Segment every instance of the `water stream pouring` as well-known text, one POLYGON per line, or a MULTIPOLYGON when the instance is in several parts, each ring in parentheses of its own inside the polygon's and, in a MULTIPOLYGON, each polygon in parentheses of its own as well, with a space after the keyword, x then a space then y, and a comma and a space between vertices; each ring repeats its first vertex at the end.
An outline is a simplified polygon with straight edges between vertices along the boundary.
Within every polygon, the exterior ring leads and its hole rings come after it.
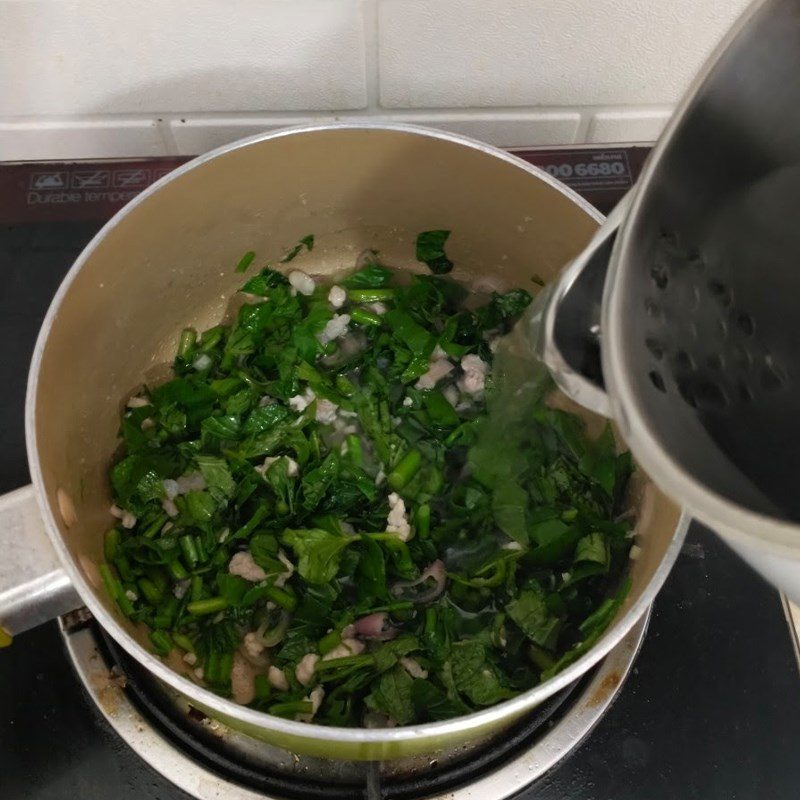
POLYGON ((540 353, 561 389, 582 405, 614 418, 638 461, 659 485, 720 535, 768 579, 800 601, 800 321, 797 310, 800 288, 800 7, 796 0, 767 0, 753 4, 716 53, 662 135, 637 185, 615 210, 584 253, 569 266, 547 300, 540 353))

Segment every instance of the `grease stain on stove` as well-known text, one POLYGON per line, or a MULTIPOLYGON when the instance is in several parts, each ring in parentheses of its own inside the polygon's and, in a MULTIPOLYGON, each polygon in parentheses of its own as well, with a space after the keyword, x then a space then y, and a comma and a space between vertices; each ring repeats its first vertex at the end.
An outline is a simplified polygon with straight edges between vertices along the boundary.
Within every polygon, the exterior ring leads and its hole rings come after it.
POLYGON ((609 701, 616 691, 622 680, 622 675, 617 669, 605 676, 598 687, 586 701, 586 706, 590 708, 595 708, 603 705, 609 701))
POLYGON ((95 687, 98 701, 102 708, 108 715, 113 716, 118 713, 120 706, 120 700, 121 690, 118 685, 111 683, 107 680, 103 683, 101 678, 98 682, 99 685, 95 687))
POLYGON ((109 715, 114 715, 118 713, 123 691, 127 682, 127 678, 115 664, 110 670, 105 664, 96 648, 89 657, 92 667, 88 677, 93 692, 105 712, 109 715))
POLYGON ((188 713, 189 718, 194 720, 208 730, 218 738, 223 738, 227 732, 227 728, 217 721, 207 716, 206 714, 190 705, 188 713))
POLYGON ((681 554, 693 559, 705 559, 705 551, 703 545, 700 543, 685 543, 681 549, 681 554))
POLYGON ((189 718, 198 722, 204 722, 207 718, 206 714, 193 706, 189 705, 187 715, 189 718))

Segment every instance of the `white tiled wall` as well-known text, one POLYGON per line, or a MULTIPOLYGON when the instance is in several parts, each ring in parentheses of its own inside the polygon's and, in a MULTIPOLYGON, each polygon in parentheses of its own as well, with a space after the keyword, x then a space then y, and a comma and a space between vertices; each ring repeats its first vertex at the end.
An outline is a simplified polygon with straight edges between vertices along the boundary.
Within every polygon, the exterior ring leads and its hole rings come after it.
POLYGON ((315 120, 352 119, 401 120, 450 129, 506 146, 654 140, 662 128, 672 107, 709 52, 746 5, 746 0, 405 0, 0 0, 0 160, 197 153, 260 130, 315 120))

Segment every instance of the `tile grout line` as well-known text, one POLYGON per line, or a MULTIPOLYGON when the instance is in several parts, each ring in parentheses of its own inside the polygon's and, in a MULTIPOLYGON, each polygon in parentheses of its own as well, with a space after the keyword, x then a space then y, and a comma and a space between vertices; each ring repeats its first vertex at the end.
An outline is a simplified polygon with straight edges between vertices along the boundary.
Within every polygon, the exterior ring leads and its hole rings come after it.
POLYGON ((379 45, 379 14, 376 0, 360 0, 362 23, 362 33, 364 41, 366 98, 367 103, 365 111, 381 111, 380 99, 379 45))
MULTIPOLYGON (((170 111, 143 113, 85 114, 0 117, 0 125, 22 126, 26 125, 66 123, 70 124, 117 121, 122 122, 140 122, 150 120, 186 119, 273 118, 316 118, 337 116, 346 117, 370 115, 398 117, 409 116, 463 116, 487 118, 497 115, 503 118, 515 115, 576 113, 594 116, 599 113, 626 114, 646 114, 659 115, 672 112, 673 106, 667 104, 625 105, 598 104, 594 105, 550 105, 459 107, 398 108, 377 106, 358 109, 306 110, 246 110, 174 112, 170 111)), ((376 64, 375 78, 379 78, 376 64)))
MULTIPOLYGON (((344 122, 413 123, 448 129, 452 128, 500 146, 517 146, 522 135, 513 131, 528 130, 536 146, 588 144, 593 121, 599 112, 624 114, 631 111, 638 115, 662 117, 670 110, 666 107, 573 106, 555 107, 530 107, 465 109, 396 109, 374 108, 336 112, 313 111, 299 112, 236 112, 154 113, 150 116, 126 114, 49 117, 45 119, 26 118, 0 119, 0 143, 14 160, 66 157, 86 157, 92 143, 92 127, 97 126, 109 141, 94 154, 99 157, 146 155, 146 137, 140 132, 142 148, 127 135, 127 145, 114 146, 114 131, 123 132, 132 124, 147 126, 155 136, 154 144, 161 155, 172 156, 197 153, 195 145, 188 146, 183 142, 180 122, 187 122, 186 130, 195 125, 196 137, 210 139, 211 145, 198 144, 201 152, 237 137, 230 133, 239 126, 246 132, 289 125, 330 123, 339 120, 344 122), (84 125, 88 139, 80 149, 80 156, 71 151, 70 136, 84 125), (490 134, 492 124, 512 126, 509 140, 490 134), (543 135, 539 132, 549 123, 565 129, 543 135), (46 135, 46 139, 37 138, 37 131, 46 135)), ((371 58, 370 104, 378 103, 377 66, 371 58)), ((367 16, 374 22, 376 7, 372 0, 361 0, 368 12, 367 16)), ((634 139, 623 136, 618 131, 616 136, 602 144, 627 143, 634 139)), ((624 133, 624 119, 617 127, 624 133)))
POLYGON ((593 120, 598 112, 595 110, 587 110, 589 109, 580 111, 580 120, 574 136, 573 143, 578 144, 584 144, 589 142, 589 131, 593 120))
POLYGON ((165 149, 165 154, 169 156, 180 155, 180 151, 172 128, 171 121, 172 117, 164 115, 157 118, 155 123, 165 149))

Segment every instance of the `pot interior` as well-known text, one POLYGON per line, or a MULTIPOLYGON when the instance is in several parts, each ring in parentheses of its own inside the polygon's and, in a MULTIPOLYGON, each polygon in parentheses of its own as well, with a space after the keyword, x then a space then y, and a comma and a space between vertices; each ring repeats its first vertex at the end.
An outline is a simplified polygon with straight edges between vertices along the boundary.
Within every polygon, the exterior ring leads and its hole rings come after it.
MULTIPOLYGON (((120 614, 103 589, 97 567, 102 557, 103 532, 112 524, 107 473, 116 449, 119 418, 126 401, 143 384, 165 379, 183 326, 208 327, 221 321, 242 278, 234 269, 245 250, 255 250, 257 266, 275 260, 303 235, 315 234, 315 249, 285 266, 321 276, 353 267, 359 251, 376 248, 386 264, 416 270, 425 269, 413 258, 416 233, 437 227, 452 230, 447 252, 457 267, 451 275, 480 289, 520 286, 535 291, 534 277, 550 281, 590 238, 598 223, 591 210, 544 175, 486 148, 430 132, 376 128, 308 129, 264 138, 194 162, 115 217, 87 250, 60 301, 44 344, 35 395, 31 467, 45 493, 79 591, 108 613, 101 621, 128 647, 116 624, 148 650, 146 635, 120 614), (77 519, 68 529, 59 515, 55 492, 63 489, 74 502, 77 519)), ((638 600, 647 587, 673 537, 680 512, 653 487, 648 487, 639 522, 641 557, 631 565, 632 589, 621 614, 638 600)))

